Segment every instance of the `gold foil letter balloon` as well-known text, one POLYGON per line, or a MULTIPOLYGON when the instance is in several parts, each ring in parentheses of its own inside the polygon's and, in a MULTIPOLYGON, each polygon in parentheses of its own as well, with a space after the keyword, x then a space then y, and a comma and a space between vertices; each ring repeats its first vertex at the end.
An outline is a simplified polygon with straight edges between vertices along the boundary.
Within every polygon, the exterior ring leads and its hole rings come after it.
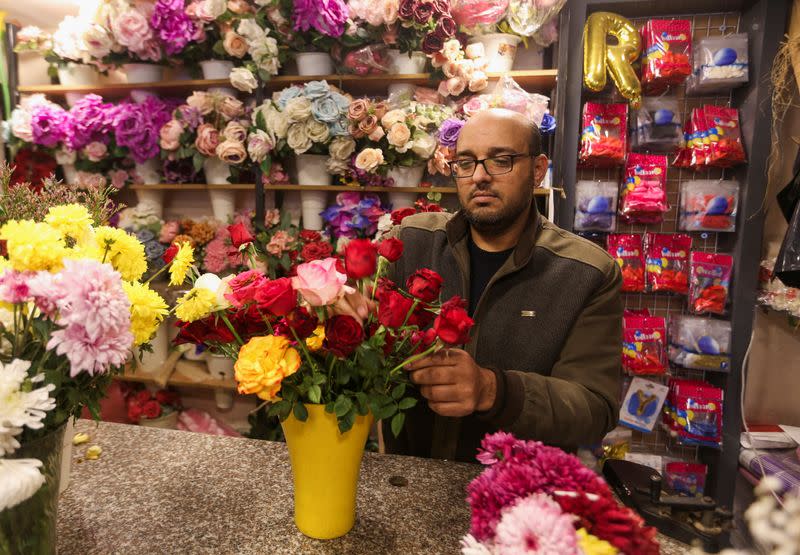
POLYGON ((637 107, 641 99, 641 85, 631 64, 637 59, 641 51, 641 39, 638 32, 627 18, 608 12, 597 12, 590 15, 585 24, 583 36, 584 58, 584 83, 592 91, 602 91, 606 85, 606 71, 607 69, 621 94, 637 107), (607 43, 609 35, 617 40, 617 45, 607 43))

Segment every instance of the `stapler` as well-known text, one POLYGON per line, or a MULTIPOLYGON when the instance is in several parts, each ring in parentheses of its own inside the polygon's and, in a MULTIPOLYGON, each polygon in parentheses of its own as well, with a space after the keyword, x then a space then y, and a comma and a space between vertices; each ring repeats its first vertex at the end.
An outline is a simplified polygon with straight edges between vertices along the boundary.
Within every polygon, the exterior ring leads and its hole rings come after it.
POLYGON ((731 512, 717 507, 713 499, 709 497, 692 497, 679 495, 665 490, 661 474, 650 467, 629 461, 610 459, 603 465, 603 475, 618 497, 625 505, 637 511, 648 525, 656 527, 661 533, 690 545, 697 545, 698 541, 706 552, 716 553, 730 545, 729 532, 732 526, 733 516, 731 512))

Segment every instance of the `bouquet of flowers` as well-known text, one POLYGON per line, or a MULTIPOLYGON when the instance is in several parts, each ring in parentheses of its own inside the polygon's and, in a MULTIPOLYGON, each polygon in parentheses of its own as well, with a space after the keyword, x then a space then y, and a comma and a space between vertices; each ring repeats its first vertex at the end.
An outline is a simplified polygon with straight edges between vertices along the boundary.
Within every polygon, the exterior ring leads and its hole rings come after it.
MULTIPOLYGON (((191 246, 195 254, 195 258, 201 269, 218 274, 241 271, 246 262, 242 255, 233 245, 232 238, 230 230, 232 226, 220 225, 218 221, 206 219, 196 220, 186 218, 179 221, 169 221, 164 223, 157 236, 158 240, 165 250, 172 246, 187 243, 191 246)), ((235 226, 244 226, 247 234, 252 235, 253 231, 248 215, 242 214, 235 214, 234 219, 235 226)))
POLYGON ((167 389, 160 389, 154 393, 142 388, 129 392, 126 397, 127 414, 128 418, 132 423, 139 424, 143 419, 152 420, 175 412, 181 410, 181 401, 177 392, 167 389))
POLYGON ((418 199, 412 207, 399 208, 385 214, 379 218, 377 225, 377 230, 374 239, 375 242, 380 242, 389 231, 395 226, 400 225, 405 218, 418 213, 431 212, 441 212, 445 211, 437 202, 433 202, 427 199, 418 199))
POLYGON ((397 45, 401 52, 422 51, 430 57, 441 50, 445 42, 454 37, 457 30, 457 25, 451 14, 448 0, 431 1, 427 0, 400 0, 397 13, 397 19, 384 35, 384 42, 397 45))
POLYGON ((328 227, 333 238, 339 239, 370 238, 377 232, 378 222, 387 211, 382 207, 380 197, 375 194, 362 194, 357 192, 350 191, 337 194, 335 204, 328 207, 322 214, 323 219, 328 227))
POLYGON ((290 214, 286 213, 281 215, 277 209, 269 209, 265 218, 265 229, 257 234, 255 240, 256 250, 260 253, 258 259, 266 265, 266 274, 272 279, 293 275, 296 267, 300 264, 330 257, 334 253, 333 245, 327 237, 316 231, 308 230, 301 230, 296 226, 292 225, 290 214))
POLYGON ((437 141, 437 146, 432 157, 428 162, 428 173, 433 176, 438 174, 446 176, 450 176, 451 172, 449 162, 455 160, 456 146, 461 129, 465 123, 464 120, 456 118, 447 118, 441 125, 436 135, 437 141))
POLYGON ((243 18, 238 24, 235 35, 243 40, 246 48, 245 54, 239 57, 244 61, 243 67, 234 68, 230 75, 231 84, 237 89, 244 92, 250 93, 256 88, 258 83, 256 76, 265 81, 277 74, 284 61, 286 50, 280 50, 276 37, 270 36, 270 25, 258 23, 264 19, 254 18, 243 18))
POLYGON ((14 166, 10 181, 10 186, 23 185, 27 184, 37 191, 41 190, 44 184, 46 179, 54 174, 57 167, 57 163, 54 157, 49 153, 31 146, 24 146, 18 150, 14 156, 13 161, 14 166))
POLYGON ((444 97, 451 96, 458 96, 466 90, 477 92, 484 90, 488 85, 488 78, 485 72, 488 62, 485 56, 483 44, 479 43, 469 44, 464 51, 459 39, 450 39, 443 45, 442 49, 432 56, 432 67, 439 69, 444 78, 439 82, 438 93, 444 97))
POLYGON ((69 62, 87 64, 94 61, 95 55, 104 51, 104 40, 105 30, 100 26, 92 22, 90 18, 81 16, 66 16, 58 25, 56 32, 52 35, 35 26, 26 26, 19 31, 14 49, 16 53, 29 52, 40 54, 48 63, 48 76, 57 77, 57 68, 66 66, 69 62))
POLYGON ((282 41, 291 51, 298 52, 312 51, 329 52, 339 48, 340 44, 358 44, 360 40, 350 41, 354 36, 344 34, 348 21, 348 8, 343 0, 264 0, 266 21, 276 32, 282 41))
POLYGON ((496 553, 514 553, 605 554, 624 553, 642 555, 657 555, 659 551, 655 528, 645 526, 643 520, 632 510, 619 504, 606 483, 591 470, 582 465, 577 457, 535 441, 522 441, 503 431, 484 437, 477 459, 488 468, 468 485, 468 499, 472 512, 470 533, 462 539, 462 555, 488 555, 496 553))

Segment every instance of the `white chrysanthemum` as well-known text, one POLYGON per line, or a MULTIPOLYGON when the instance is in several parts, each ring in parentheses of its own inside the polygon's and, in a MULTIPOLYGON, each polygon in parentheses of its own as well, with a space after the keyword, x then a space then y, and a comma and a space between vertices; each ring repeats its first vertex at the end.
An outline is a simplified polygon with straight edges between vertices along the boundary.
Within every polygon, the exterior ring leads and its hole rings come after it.
POLYGON ((462 555, 492 555, 492 551, 485 545, 474 538, 471 534, 468 534, 461 539, 461 551, 462 555))
POLYGON ((0 513, 4 510, 15 506, 31 497, 44 484, 45 479, 40 470, 42 462, 37 459, 0 459, 0 513))
MULTIPOLYGON (((0 455, 10 453, 20 446, 15 437, 22 432, 23 427, 38 429, 43 426, 42 420, 46 417, 46 412, 55 408, 55 400, 49 397, 49 393, 56 387, 52 384, 25 392, 20 390, 27 377, 27 372, 31 362, 15 358, 11 363, 0 365, 0 455)), ((44 376, 40 375, 31 380, 36 383, 43 380, 44 376)))

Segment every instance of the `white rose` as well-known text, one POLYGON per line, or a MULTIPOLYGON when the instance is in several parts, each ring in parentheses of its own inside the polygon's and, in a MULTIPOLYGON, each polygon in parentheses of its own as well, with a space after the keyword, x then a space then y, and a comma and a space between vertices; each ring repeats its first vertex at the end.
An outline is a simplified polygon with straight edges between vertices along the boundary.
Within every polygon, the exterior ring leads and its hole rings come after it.
POLYGON ((278 57, 271 57, 260 60, 257 65, 259 69, 266 73, 270 75, 277 75, 281 66, 278 57))
POLYGON ((303 154, 311 148, 312 142, 310 138, 308 137, 305 124, 299 123, 294 123, 289 126, 287 134, 287 145, 297 154, 303 154))
POLYGON ((231 290, 227 280, 220 279, 218 276, 212 273, 205 273, 198 277, 194 284, 194 288, 199 289, 206 289, 216 294, 216 305, 213 310, 221 310, 229 308, 231 305, 224 296, 232 291, 231 290))
POLYGON ((436 140, 429 134, 425 133, 414 136, 412 151, 425 161, 432 157, 437 145, 436 140))
POLYGON ((329 146, 329 152, 331 157, 340 160, 345 161, 349 160, 352 154, 355 150, 356 144, 354 139, 349 136, 336 136, 331 142, 329 146))
POLYGON ((457 39, 451 39, 445 42, 441 50, 444 56, 451 60, 455 61, 461 58, 461 42, 457 39))
POLYGON ((112 38, 109 34, 106 29, 96 24, 92 24, 83 35, 83 40, 86 46, 88 54, 94 58, 101 59, 110 53, 114 42, 112 38))
POLYGON ((383 153, 381 149, 375 148, 365 148, 356 156, 355 163, 356 167, 364 171, 371 172, 375 171, 384 161, 383 153))
POLYGON ((329 157, 326 163, 326 168, 331 175, 337 175, 346 173, 349 168, 349 160, 343 160, 329 157))
POLYGON ((27 110, 18 108, 13 110, 10 121, 10 126, 12 134, 18 138, 26 142, 33 142, 33 135, 31 123, 31 113, 27 110))
POLYGON ((227 6, 227 0, 205 0, 204 5, 206 13, 214 19, 216 19, 225 13, 227 6))
POLYGON ((265 36, 265 30, 260 27, 253 18, 248 18, 241 21, 237 29, 237 33, 245 38, 249 44, 254 43, 265 36))
POLYGON ((304 97, 297 97, 290 100, 286 105, 284 112, 290 123, 303 122, 311 116, 311 103, 309 99, 304 97))
POLYGON ((329 129, 327 125, 312 118, 306 121, 306 132, 310 140, 317 143, 325 143, 330 137, 329 129))
POLYGON ((277 138, 282 139, 286 138, 290 122, 289 121, 285 113, 278 110, 272 105, 265 113, 265 118, 267 129, 273 132, 277 138))
POLYGON ((275 139, 269 134, 261 130, 257 130, 249 135, 247 143, 247 148, 249 156, 254 162, 259 163, 264 160, 269 153, 275 147, 275 139))
POLYGON ((251 71, 243 67, 237 67, 232 70, 229 77, 233 87, 240 91, 251 93, 257 86, 257 80, 251 71))
POLYGON ((389 129, 396 123, 405 122, 406 114, 404 110, 400 109, 395 109, 386 113, 381 119, 381 123, 384 128, 389 129))
POLYGON ((466 49, 466 56, 471 59, 475 59, 483 57, 485 54, 483 43, 477 42, 468 45, 466 49))
POLYGON ((60 57, 75 61, 81 61, 85 63, 89 62, 89 56, 82 38, 84 34, 88 31, 90 24, 89 20, 82 20, 74 16, 66 16, 59 25, 57 30, 53 35, 53 50, 60 57))

